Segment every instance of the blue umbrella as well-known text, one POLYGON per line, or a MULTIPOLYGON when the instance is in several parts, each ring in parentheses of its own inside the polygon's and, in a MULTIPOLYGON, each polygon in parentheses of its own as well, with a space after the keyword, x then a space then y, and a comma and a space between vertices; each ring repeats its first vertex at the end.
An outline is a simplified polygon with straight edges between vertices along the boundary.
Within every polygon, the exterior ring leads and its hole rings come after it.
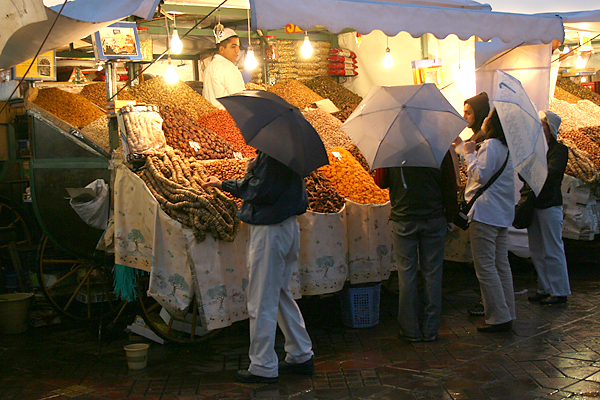
POLYGON ((247 144, 279 161, 303 177, 307 176, 314 170, 328 163, 328 157, 322 141, 317 132, 304 117, 298 108, 290 104, 280 97, 271 92, 258 90, 247 90, 236 94, 224 97, 218 99, 231 115, 239 128, 247 144))

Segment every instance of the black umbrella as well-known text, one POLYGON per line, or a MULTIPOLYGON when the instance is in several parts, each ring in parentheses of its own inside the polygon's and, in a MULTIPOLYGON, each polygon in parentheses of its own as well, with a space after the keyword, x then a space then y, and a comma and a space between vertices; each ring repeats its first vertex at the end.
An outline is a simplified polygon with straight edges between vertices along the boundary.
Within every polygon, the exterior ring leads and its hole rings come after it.
POLYGON ((299 109, 271 92, 258 90, 247 90, 236 94, 218 99, 231 115, 240 129, 247 144, 279 161, 303 177, 307 176, 314 170, 328 163, 328 157, 322 141, 317 132, 304 117, 299 109))

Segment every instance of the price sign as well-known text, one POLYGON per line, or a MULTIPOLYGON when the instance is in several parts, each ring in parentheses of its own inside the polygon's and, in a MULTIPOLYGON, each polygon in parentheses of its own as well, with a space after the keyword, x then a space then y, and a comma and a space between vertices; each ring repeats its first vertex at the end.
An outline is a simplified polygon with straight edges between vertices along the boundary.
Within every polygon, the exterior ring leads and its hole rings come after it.
POLYGON ((285 27, 285 32, 288 34, 299 33, 303 33, 304 31, 297 26, 293 24, 287 24, 285 27))

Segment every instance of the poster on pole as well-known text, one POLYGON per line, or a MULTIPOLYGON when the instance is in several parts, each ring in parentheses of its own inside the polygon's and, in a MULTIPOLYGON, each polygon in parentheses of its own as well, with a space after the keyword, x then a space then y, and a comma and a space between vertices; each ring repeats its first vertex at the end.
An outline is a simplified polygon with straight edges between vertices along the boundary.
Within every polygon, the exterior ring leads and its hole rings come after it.
POLYGON ((137 32, 137 25, 133 22, 118 22, 99 30, 92 35, 95 57, 97 61, 116 60, 125 60, 140 61, 143 57, 140 48, 139 40, 137 32))
POLYGON ((31 59, 22 63, 18 64, 11 69, 11 79, 16 80, 25 79, 25 80, 48 81, 57 81, 55 51, 52 50, 45 53, 38 55, 35 59, 31 59))

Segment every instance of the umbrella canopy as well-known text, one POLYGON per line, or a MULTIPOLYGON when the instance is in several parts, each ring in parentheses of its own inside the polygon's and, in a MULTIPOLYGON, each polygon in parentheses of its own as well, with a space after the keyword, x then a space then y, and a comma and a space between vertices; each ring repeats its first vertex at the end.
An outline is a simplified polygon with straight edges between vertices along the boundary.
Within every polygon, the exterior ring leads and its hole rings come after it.
POLYGON ((537 109, 527 95, 519 80, 498 69, 497 74, 496 92, 492 102, 497 110, 510 152, 513 167, 525 180, 537 196, 544 185, 547 175, 547 166, 546 153, 548 149, 547 143, 537 109))
POLYGON ((328 163, 328 157, 322 141, 317 132, 304 117, 298 108, 292 105, 273 93, 259 90, 247 90, 240 93, 218 99, 232 116, 240 130, 247 144, 263 152, 284 164, 303 177, 307 176, 314 170, 328 163))
POLYGON ((434 84, 403 86, 375 86, 371 88, 361 103, 341 127, 349 136, 360 150, 372 169, 400 166, 429 167, 439 168, 452 142, 468 124, 458 113, 434 84))

